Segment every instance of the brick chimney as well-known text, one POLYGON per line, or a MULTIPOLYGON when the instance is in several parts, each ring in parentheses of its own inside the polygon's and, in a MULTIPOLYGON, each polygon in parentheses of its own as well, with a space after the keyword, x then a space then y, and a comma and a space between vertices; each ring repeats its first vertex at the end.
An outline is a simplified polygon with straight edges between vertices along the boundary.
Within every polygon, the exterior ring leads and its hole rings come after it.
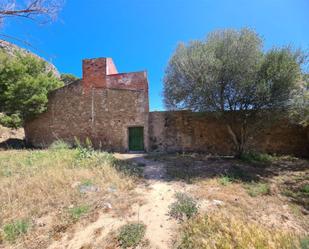
POLYGON ((112 58, 98 58, 94 59, 87 59, 83 60, 83 64, 82 68, 83 72, 83 87, 88 89, 91 88, 105 88, 106 86, 106 76, 109 75, 114 74, 118 74, 118 72, 113 62, 112 58))

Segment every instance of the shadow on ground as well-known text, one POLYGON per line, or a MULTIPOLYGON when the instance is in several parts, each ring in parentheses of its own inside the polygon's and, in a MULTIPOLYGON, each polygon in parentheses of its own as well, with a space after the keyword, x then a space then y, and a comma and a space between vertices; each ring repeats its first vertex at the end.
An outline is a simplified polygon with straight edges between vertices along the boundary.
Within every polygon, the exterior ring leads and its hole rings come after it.
POLYGON ((157 161, 166 165, 166 170, 168 179, 175 180, 184 180, 190 183, 194 179, 219 177, 226 176, 246 182, 256 181, 260 181, 288 172, 304 171, 309 169, 309 164, 308 160, 298 159, 289 160, 285 159, 280 160, 280 159, 270 163, 247 163, 232 157, 227 157, 211 156, 203 154, 151 154, 145 157, 149 160, 157 161))
POLYGON ((121 160, 127 163, 128 167, 132 169, 136 172, 144 172, 139 175, 142 180, 154 180, 167 182, 174 181, 182 181, 189 184, 194 183, 201 180, 205 180, 215 178, 224 178, 231 182, 236 182, 246 184, 244 185, 259 183, 263 184, 258 186, 268 186, 275 183, 279 192, 290 198, 290 201, 300 205, 309 211, 309 200, 307 190, 309 182, 309 161, 304 159, 300 159, 289 157, 276 157, 273 162, 263 163, 251 163, 229 157, 212 156, 203 154, 151 154, 145 155, 141 154, 127 155, 121 160))
POLYGON ((10 150, 14 149, 17 150, 29 148, 33 148, 29 146, 24 139, 12 138, 10 138, 0 143, 0 150, 10 150))

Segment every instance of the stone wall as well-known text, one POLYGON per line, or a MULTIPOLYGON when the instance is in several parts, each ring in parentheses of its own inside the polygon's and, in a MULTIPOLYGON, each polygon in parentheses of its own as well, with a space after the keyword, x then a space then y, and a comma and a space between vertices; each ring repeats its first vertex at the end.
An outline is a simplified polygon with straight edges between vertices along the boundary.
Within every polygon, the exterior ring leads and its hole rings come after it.
MULTIPOLYGON (((233 145, 224 123, 220 121, 210 114, 204 113, 195 113, 188 111, 176 111, 174 112, 150 112, 149 117, 149 142, 150 150, 165 151, 171 152, 180 151, 192 151, 212 153, 226 155, 233 153, 233 145)), ((295 126, 280 121, 280 125, 275 125, 270 129, 255 137, 250 139, 250 143, 255 150, 268 153, 289 154, 308 157, 309 153, 307 131, 299 126, 295 126)))
POLYGON ((121 151, 128 151, 128 127, 135 126, 143 126, 145 135, 144 143, 147 150, 148 144, 148 96, 144 91, 122 90, 107 89, 103 88, 97 89, 93 89, 87 93, 83 93, 82 83, 78 82, 53 92, 49 97, 49 101, 48 110, 35 119, 26 123, 25 130, 26 138, 28 142, 35 146, 42 147, 46 147, 56 140, 61 139, 70 143, 74 143, 76 137, 82 142, 89 138, 92 142, 94 147, 106 150, 121 151))

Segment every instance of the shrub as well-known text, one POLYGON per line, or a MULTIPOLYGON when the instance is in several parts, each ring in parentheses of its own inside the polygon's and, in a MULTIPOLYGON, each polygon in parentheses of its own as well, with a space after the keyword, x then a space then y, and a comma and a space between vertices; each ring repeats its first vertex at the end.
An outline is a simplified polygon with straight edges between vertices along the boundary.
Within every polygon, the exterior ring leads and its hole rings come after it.
POLYGON ((141 177, 143 174, 143 169, 145 165, 143 164, 144 165, 137 163, 131 162, 127 162, 115 159, 113 164, 116 169, 117 170, 124 173, 125 175, 137 177, 141 177))
POLYGON ((188 219, 192 217, 197 214, 198 210, 197 202, 191 197, 184 193, 176 193, 175 198, 176 196, 176 201, 170 205, 169 210, 169 215, 174 218, 177 219, 181 220, 188 219))
POLYGON ((80 185, 81 186, 93 186, 94 184, 92 180, 90 179, 86 179, 82 181, 80 185))
POLYGON ((268 249, 284 249, 299 248, 299 239, 291 234, 286 233, 272 229, 268 229, 260 225, 253 223, 231 216, 231 214, 227 215, 219 212, 206 216, 198 216, 184 224, 182 228, 182 232, 178 246, 178 249, 201 249, 199 248, 208 249, 226 249, 230 248, 245 249, 251 248, 268 249))
POLYGON ((90 209, 88 205, 83 205, 75 207, 69 209, 69 213, 71 218, 74 220, 78 220, 87 213, 88 213, 89 209, 90 209))
POLYGON ((95 153, 94 149, 93 149, 91 140, 88 138, 87 137, 85 145, 81 144, 81 142, 76 138, 75 137, 76 152, 77 150, 76 158, 79 162, 80 160, 92 158, 95 153))
POLYGON ((309 210, 309 184, 306 184, 308 177, 305 175, 298 178, 290 178, 290 180, 286 182, 282 185, 282 194, 283 194, 289 197, 291 201, 295 202, 296 204, 301 205, 306 209, 309 210))
POLYGON ((247 184, 246 187, 247 191, 250 196, 255 197, 257 196, 270 194, 270 188, 268 184, 266 183, 258 183, 252 182, 254 183, 247 184))
POLYGON ((274 157, 268 154, 262 153, 251 152, 247 152, 242 154, 240 159, 243 161, 250 163, 265 163, 263 164, 271 163, 274 159, 274 157))
POLYGON ((300 239, 300 248, 303 249, 308 249, 309 247, 309 236, 306 236, 300 239))
POLYGON ((301 187, 300 191, 306 195, 309 196, 309 184, 305 184, 305 185, 301 187))
POLYGON ((117 239, 120 244, 122 248, 135 247, 141 242, 145 234, 146 228, 146 227, 144 224, 140 223, 130 223, 132 224, 127 224, 121 227, 117 239))
POLYGON ((221 176, 218 181, 219 181, 220 184, 224 186, 226 186, 232 183, 233 179, 232 179, 228 176, 221 176))
POLYGON ((30 224, 28 220, 17 220, 13 222, 5 225, 4 225, 3 229, 5 241, 6 240, 10 242, 14 242, 20 235, 26 234, 30 226, 30 224))
POLYGON ((238 165, 232 165, 227 171, 225 174, 225 176, 229 177, 231 180, 235 181, 240 180, 238 181, 250 182, 254 180, 256 180, 256 176, 250 174, 250 172, 246 171, 241 167, 238 165))
POLYGON ((56 140, 58 141, 54 141, 49 147, 49 149, 56 150, 70 149, 71 146, 67 143, 62 140, 56 140))

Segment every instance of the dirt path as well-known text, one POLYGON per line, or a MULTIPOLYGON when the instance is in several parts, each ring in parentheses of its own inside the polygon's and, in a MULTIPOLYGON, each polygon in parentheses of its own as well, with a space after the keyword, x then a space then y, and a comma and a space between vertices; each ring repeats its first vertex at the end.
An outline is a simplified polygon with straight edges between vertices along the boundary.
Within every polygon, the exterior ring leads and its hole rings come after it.
POLYGON ((137 186, 136 191, 142 200, 142 204, 138 203, 134 204, 132 208, 133 215, 123 218, 114 217, 103 212, 96 221, 86 226, 80 226, 76 228, 74 234, 64 236, 61 240, 54 243, 48 248, 53 249, 64 249, 97 248, 96 246, 92 247, 87 247, 84 245, 98 245, 99 242, 107 239, 109 233, 116 230, 121 226, 129 222, 136 221, 143 222, 146 226, 146 238, 149 242, 149 249, 167 249, 172 247, 173 239, 177 231, 178 224, 168 216, 169 205, 173 202, 175 193, 179 191, 184 191, 189 187, 185 184, 177 182, 171 182, 167 181, 165 168, 164 164, 146 159, 140 154, 117 154, 116 157, 125 160, 132 160, 137 163, 141 163, 145 165, 144 170, 144 174, 145 182, 137 186), (96 234, 99 229, 101 234, 96 234))

